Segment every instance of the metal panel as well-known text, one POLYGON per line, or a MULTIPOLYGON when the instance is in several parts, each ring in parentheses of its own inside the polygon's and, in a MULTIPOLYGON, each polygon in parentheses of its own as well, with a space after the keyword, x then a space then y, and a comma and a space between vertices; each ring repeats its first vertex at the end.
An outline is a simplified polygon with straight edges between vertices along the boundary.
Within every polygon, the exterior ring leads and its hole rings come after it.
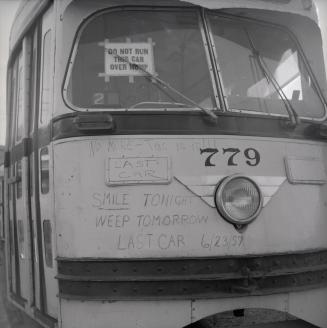
POLYGON ((327 313, 326 309, 327 299, 327 288, 319 288, 321 289, 316 289, 310 292, 303 291, 290 293, 289 298, 289 303, 288 312, 297 317, 319 327, 327 327, 327 313))
POLYGON ((30 26, 34 23, 37 18, 45 8, 53 2, 50 0, 34 0, 32 1, 22 1, 17 11, 11 31, 10 36, 10 52, 15 48, 30 26))
POLYGON ((114 301, 118 300, 205 299, 227 297, 234 297, 240 295, 263 295, 318 288, 327 285, 327 250, 318 252, 271 255, 252 257, 227 257, 207 259, 133 260, 119 260, 91 259, 87 260, 77 259, 58 259, 58 266, 59 292, 61 297, 67 299, 94 300, 107 300, 114 301))
MULTIPOLYGON (((192 257, 272 253, 323 248, 327 247, 324 230, 327 226, 325 207, 320 201, 325 196, 326 190, 324 186, 314 185, 293 185, 285 181, 284 157, 288 154, 296 156, 303 154, 314 156, 324 151, 325 144, 281 139, 273 139, 230 136, 99 136, 60 140, 54 143, 54 158, 58 165, 54 171, 55 191, 55 202, 58 255, 64 257, 137 258, 158 257, 192 257), (199 186, 201 181, 218 183, 217 177, 238 173, 254 178, 265 192, 266 200, 272 196, 269 204, 265 206, 258 217, 243 231, 236 230, 233 225, 225 221, 216 210, 174 178, 169 185, 153 184, 125 186, 109 186, 105 184, 107 158, 123 156, 127 157, 152 157, 170 156, 172 164, 172 175, 176 177, 188 177, 199 186), (250 166, 243 152, 250 147, 260 152, 260 163, 256 166, 250 166), (222 148, 239 148, 241 150, 235 159, 236 166, 228 166, 229 154, 224 154, 222 148), (210 159, 215 166, 204 166, 209 154, 201 154, 200 149, 215 147, 220 151, 210 159), (306 199, 305 203, 297 200, 306 199), (239 244, 232 241, 241 240, 239 244)), ((196 187, 201 194, 205 189, 196 187)))
MULTIPOLYGON (((80 130, 76 122, 80 114, 78 113, 65 114, 52 120, 52 139, 56 140, 75 137, 105 135, 164 135, 224 135, 254 136, 263 138, 267 137, 326 141, 319 133, 319 129, 317 125, 311 122, 303 122, 294 129, 286 129, 282 127, 281 118, 271 117, 268 118, 251 116, 247 117, 241 114, 232 113, 220 114, 218 125, 214 125, 206 123, 201 112, 194 111, 167 113, 164 114, 157 111, 139 112, 111 112, 112 116, 117 128, 105 131, 101 130, 80 130)), ((89 115, 95 115, 94 121, 100 113, 95 112, 89 115)))
POLYGON ((307 158, 289 157, 285 157, 285 163, 287 175, 289 181, 294 184, 314 184, 321 185, 326 183, 327 179, 326 173, 323 160, 319 158, 307 158))
POLYGON ((86 302, 61 300, 62 328, 124 328, 128 327, 151 328, 170 328, 183 327, 190 322, 191 306, 191 301, 172 301, 168 303, 159 301, 143 302, 86 302))
MULTIPOLYGON (((214 200, 216 188, 220 181, 225 177, 221 175, 213 176, 192 176, 175 176, 175 178, 188 188, 191 191, 198 196, 210 206, 214 208, 216 206, 214 200)), ((247 176, 251 179, 256 182, 260 189, 262 193, 263 197, 263 206, 265 207, 284 182, 286 178, 282 176, 247 176)))

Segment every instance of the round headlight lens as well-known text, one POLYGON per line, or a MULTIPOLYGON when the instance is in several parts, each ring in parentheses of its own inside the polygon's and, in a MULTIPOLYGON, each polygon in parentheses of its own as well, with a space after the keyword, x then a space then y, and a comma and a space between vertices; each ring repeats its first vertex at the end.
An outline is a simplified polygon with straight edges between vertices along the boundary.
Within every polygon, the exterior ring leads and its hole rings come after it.
POLYGON ((215 200, 217 208, 223 217, 227 220, 235 224, 247 224, 256 218, 262 207, 262 198, 260 190, 254 182, 248 178, 243 176, 231 176, 224 179, 222 183, 218 186, 215 197, 215 200))

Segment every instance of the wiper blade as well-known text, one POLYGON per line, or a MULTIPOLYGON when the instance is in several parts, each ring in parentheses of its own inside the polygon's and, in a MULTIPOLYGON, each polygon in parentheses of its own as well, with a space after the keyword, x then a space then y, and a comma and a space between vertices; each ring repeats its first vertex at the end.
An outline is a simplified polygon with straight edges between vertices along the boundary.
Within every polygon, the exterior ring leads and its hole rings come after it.
POLYGON ((132 63, 127 59, 117 54, 112 54, 113 57, 117 57, 119 60, 124 62, 135 67, 146 74, 147 77, 153 79, 165 88, 166 88, 182 98, 190 104, 199 109, 203 112, 208 115, 212 122, 213 123, 217 124, 218 122, 218 117, 210 110, 209 110, 198 104, 194 101, 173 87, 168 83, 155 75, 149 72, 139 65, 134 63, 132 63))
POLYGON ((283 102, 288 113, 290 122, 289 123, 290 127, 294 127, 298 125, 300 122, 299 116, 293 107, 291 103, 285 94, 282 88, 277 81, 273 75, 270 71, 262 57, 259 51, 255 46, 253 41, 247 29, 245 28, 245 32, 249 41, 253 56, 256 60, 261 70, 264 77, 273 85, 283 102))
POLYGON ((141 101, 143 102, 139 102, 129 107, 128 109, 144 108, 144 106, 159 106, 167 108, 190 108, 190 105, 184 103, 176 102, 158 101, 141 101))

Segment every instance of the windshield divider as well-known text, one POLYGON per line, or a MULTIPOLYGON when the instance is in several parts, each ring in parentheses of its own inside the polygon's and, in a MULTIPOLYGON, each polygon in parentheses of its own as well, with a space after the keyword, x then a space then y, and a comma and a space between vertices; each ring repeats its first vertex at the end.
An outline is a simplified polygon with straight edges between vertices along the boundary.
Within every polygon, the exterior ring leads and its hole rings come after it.
POLYGON ((217 54, 215 49, 215 45, 213 40, 212 33, 210 26, 208 24, 208 20, 206 14, 206 9, 202 8, 201 13, 202 23, 204 27, 204 31, 206 39, 207 44, 206 47, 208 49, 209 57, 213 67, 213 74, 215 81, 214 85, 217 86, 218 92, 219 101, 221 109, 223 112, 227 112, 227 107, 226 100, 225 102, 226 97, 224 93, 224 89, 222 79, 219 73, 220 71, 218 62, 217 58, 217 54))

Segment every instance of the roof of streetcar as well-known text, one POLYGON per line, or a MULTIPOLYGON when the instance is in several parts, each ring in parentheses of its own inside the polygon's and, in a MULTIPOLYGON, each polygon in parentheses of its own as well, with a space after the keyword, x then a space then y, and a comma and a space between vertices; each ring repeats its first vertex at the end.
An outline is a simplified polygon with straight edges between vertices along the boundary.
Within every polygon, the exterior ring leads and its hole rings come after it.
POLYGON ((126 5, 134 5, 168 6, 172 5, 179 6, 198 6, 209 9, 226 9, 239 8, 258 9, 285 12, 306 16, 317 21, 317 17, 316 8, 314 4, 314 0, 108 0, 106 1, 100 0, 31 0, 29 1, 22 1, 17 11, 11 31, 10 38, 10 52, 12 52, 25 33, 36 20, 43 10, 53 3, 57 4, 57 12, 60 17, 63 17, 65 11, 72 7, 76 10, 77 6, 85 9, 89 4, 95 11, 101 9, 126 5))

